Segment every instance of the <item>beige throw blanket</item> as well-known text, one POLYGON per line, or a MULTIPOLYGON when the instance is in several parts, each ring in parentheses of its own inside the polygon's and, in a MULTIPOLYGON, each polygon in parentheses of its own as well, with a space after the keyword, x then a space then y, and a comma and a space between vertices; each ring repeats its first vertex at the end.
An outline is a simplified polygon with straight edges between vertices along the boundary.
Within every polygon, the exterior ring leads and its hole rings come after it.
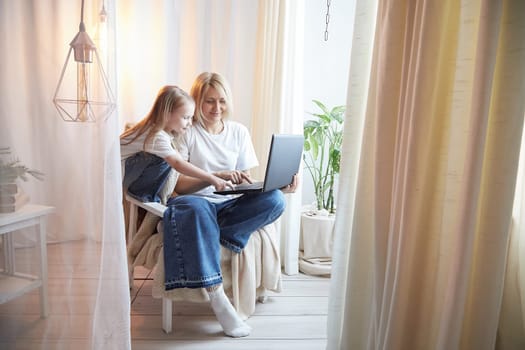
MULTIPOLYGON (((275 225, 271 224, 253 233, 242 253, 236 254, 221 246, 221 266, 224 288, 240 316, 245 319, 253 314, 258 297, 265 297, 266 291, 281 292, 281 270, 278 246, 276 242, 277 236, 275 225)), ((168 298, 175 301, 181 301, 204 302, 209 300, 206 292, 203 288, 199 289, 180 288, 168 291, 164 291, 164 266, 162 249, 163 241, 161 225, 157 225, 162 219, 148 212, 135 236, 128 246, 128 262, 134 266, 143 266, 149 269, 154 269, 154 283, 152 294, 154 298, 168 298)))

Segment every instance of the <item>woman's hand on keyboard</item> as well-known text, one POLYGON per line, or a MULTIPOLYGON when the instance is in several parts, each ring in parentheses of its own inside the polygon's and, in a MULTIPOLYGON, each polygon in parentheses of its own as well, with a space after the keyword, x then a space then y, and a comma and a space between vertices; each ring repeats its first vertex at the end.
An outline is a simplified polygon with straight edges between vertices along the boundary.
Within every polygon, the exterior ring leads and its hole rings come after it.
POLYGON ((214 173, 214 175, 219 177, 225 180, 227 180, 231 181, 231 183, 235 184, 239 184, 245 182, 251 183, 253 182, 249 174, 249 173, 242 171, 237 170, 234 170, 230 171, 222 171, 214 173))

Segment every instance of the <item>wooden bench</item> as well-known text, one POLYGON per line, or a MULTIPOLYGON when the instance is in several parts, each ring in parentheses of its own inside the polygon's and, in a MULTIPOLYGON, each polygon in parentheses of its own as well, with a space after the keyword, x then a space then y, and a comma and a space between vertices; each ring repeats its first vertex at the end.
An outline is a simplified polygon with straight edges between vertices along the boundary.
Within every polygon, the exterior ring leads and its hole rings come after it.
MULTIPOLYGON (((126 194, 125 197, 129 204, 128 242, 131 242, 137 231, 138 207, 142 208, 151 213, 162 218, 164 213, 167 208, 165 205, 155 202, 141 202, 126 194)), ((162 298, 162 328, 167 333, 171 333, 172 329, 172 315, 173 303, 171 299, 167 298, 162 298)), ((131 288, 133 281, 133 265, 128 261, 128 270, 131 288)))

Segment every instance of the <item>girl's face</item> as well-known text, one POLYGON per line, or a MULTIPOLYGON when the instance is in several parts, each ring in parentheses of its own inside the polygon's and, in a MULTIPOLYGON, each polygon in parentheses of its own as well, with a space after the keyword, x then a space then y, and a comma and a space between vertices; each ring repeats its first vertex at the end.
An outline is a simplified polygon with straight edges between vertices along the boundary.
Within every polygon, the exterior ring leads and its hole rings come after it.
POLYGON ((178 134, 184 134, 189 127, 190 127, 192 122, 192 118, 194 114, 195 106, 193 102, 187 102, 181 106, 170 113, 169 113, 167 122, 164 130, 168 132, 174 132, 178 134))
POLYGON ((203 101, 201 107, 202 112, 205 124, 215 124, 221 121, 223 113, 227 110, 226 100, 225 97, 214 88, 210 86, 207 91, 203 97, 203 101))

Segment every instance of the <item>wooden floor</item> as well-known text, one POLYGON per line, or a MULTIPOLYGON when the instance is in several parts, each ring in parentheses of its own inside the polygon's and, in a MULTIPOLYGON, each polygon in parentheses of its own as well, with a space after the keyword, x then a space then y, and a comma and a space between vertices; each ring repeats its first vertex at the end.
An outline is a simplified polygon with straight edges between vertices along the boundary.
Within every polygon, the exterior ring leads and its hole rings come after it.
POLYGON ((136 280, 137 291, 132 295, 131 324, 132 349, 241 349, 282 350, 304 349, 324 349, 326 342, 326 325, 329 279, 313 277, 301 274, 294 276, 283 275, 283 292, 270 294, 266 302, 257 306, 255 313, 246 321, 253 329, 251 335, 245 338, 233 339, 224 335, 209 305, 205 303, 174 303, 173 320, 173 333, 165 334, 161 328, 161 300, 151 298, 152 280, 136 280))
MULTIPOLYGON (((246 321, 253 329, 251 335, 245 338, 233 339, 224 335, 208 304, 192 303, 173 303, 173 333, 165 334, 161 327, 161 300, 151 297, 152 280, 147 270, 136 269, 134 287, 131 293, 131 328, 132 350, 173 349, 228 349, 313 350, 324 349, 326 342, 326 327, 329 278, 313 277, 301 274, 293 276, 283 275, 283 292, 270 294, 266 303, 258 305, 254 314, 246 321)), ((66 251, 68 260, 77 254, 70 254, 80 249, 83 253, 77 255, 84 257, 97 249, 77 243, 48 245, 49 267, 49 299, 50 317, 40 320, 38 291, 34 291, 0 306, 0 349, 87 349, 90 342, 86 339, 90 325, 96 293, 87 292, 92 284, 96 286, 96 270, 82 262, 66 264, 63 260, 66 251), (46 341, 41 341, 45 333, 46 341)), ((21 251, 16 256, 32 254, 21 251)))

